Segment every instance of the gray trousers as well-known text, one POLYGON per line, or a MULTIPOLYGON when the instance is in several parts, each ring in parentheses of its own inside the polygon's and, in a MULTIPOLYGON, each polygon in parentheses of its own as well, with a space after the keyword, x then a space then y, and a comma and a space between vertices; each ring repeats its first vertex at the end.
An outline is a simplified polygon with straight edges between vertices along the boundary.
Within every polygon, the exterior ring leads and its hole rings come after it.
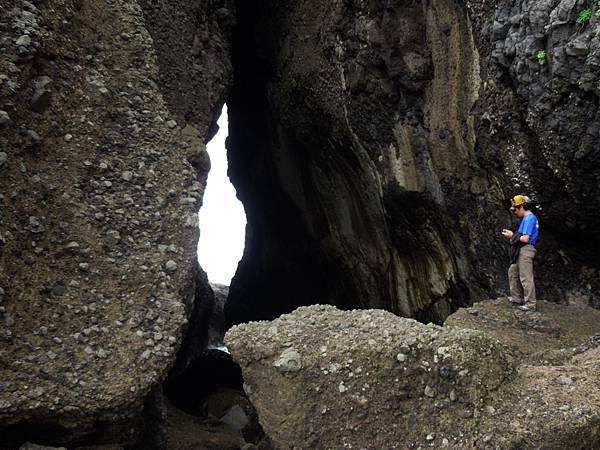
POLYGON ((516 264, 510 265, 508 272, 509 282, 512 300, 517 303, 521 303, 533 308, 536 308, 536 298, 533 268, 533 261, 536 255, 537 251, 534 246, 530 244, 526 244, 520 249, 518 258, 516 264))

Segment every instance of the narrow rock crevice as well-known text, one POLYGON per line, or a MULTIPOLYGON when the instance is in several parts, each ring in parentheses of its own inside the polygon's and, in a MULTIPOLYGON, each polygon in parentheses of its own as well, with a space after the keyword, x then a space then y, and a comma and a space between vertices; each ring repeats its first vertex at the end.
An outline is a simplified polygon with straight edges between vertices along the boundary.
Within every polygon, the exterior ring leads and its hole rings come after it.
MULTIPOLYGON (((229 99, 230 125, 229 154, 231 178, 246 209, 248 220, 246 249, 231 286, 225 313, 230 324, 259 319, 271 319, 304 304, 326 303, 345 308, 382 308, 401 315, 439 322, 457 308, 485 296, 485 291, 496 287, 496 283, 470 270, 478 251, 491 252, 488 238, 473 244, 466 234, 486 225, 484 218, 467 227, 463 220, 469 209, 483 204, 485 187, 492 181, 473 169, 473 119, 468 115, 476 95, 478 59, 463 8, 450 0, 437 8, 414 5, 406 9, 401 1, 386 8, 372 2, 363 6, 330 4, 316 7, 309 2, 236 2, 238 22, 232 41, 234 81, 229 99), (463 169, 473 176, 469 183, 458 175, 463 169), (390 26, 399 22, 408 24, 406 29, 390 26), (426 32, 417 32, 419 22, 426 32), (397 186, 394 195, 388 186, 397 186)), ((499 264, 490 258, 488 274, 501 272, 499 264)), ((486 201, 499 202, 500 193, 490 189, 486 201)))

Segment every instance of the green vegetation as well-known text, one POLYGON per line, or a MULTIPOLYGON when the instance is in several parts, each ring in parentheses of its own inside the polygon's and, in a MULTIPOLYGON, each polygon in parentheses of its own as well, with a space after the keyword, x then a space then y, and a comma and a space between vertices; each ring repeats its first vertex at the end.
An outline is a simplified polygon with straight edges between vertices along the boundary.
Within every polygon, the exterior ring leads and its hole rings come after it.
MULTIPOLYGON (((592 11, 588 8, 581 10, 577 19, 576 22, 578 25, 582 25, 590 20, 590 19, 592 15, 592 11)), ((596 13, 598 12, 597 10, 596 13)))
POLYGON ((542 50, 541 50, 537 52, 536 56, 540 65, 544 65, 546 62, 546 52, 542 50))

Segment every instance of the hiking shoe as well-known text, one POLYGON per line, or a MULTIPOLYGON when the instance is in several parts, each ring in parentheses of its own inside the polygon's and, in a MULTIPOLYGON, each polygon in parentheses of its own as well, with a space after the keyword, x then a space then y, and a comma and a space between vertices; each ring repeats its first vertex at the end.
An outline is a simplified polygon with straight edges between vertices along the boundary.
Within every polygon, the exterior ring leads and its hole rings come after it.
POLYGON ((523 303, 522 302, 518 302, 514 300, 513 299, 513 298, 509 296, 510 297, 506 297, 508 298, 508 302, 512 305, 523 305, 523 303))
POLYGON ((519 305, 518 308, 519 310, 527 312, 535 312, 536 310, 536 308, 525 305, 519 305))

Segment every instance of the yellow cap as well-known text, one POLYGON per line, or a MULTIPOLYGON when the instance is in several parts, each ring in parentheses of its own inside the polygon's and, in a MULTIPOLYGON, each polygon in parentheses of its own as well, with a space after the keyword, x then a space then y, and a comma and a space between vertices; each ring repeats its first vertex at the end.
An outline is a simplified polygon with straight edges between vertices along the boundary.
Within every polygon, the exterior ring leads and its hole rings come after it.
POLYGON ((530 201, 528 197, 523 194, 521 194, 514 196, 511 200, 511 210, 514 210, 516 206, 522 205, 529 202, 530 201))

